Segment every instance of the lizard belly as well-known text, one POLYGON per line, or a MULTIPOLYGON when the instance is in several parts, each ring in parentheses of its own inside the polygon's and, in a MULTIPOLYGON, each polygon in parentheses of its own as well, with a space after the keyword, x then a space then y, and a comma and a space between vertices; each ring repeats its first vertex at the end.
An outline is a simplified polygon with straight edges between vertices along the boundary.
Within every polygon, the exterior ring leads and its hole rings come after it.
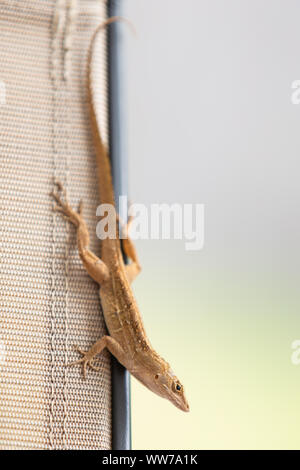
POLYGON ((118 342, 125 352, 127 352, 133 358, 140 349, 148 349, 149 344, 142 322, 142 320, 138 312, 138 308, 133 297, 127 298, 127 296, 115 297, 111 295, 110 287, 106 286, 102 286, 99 292, 104 318, 109 334, 118 342))
POLYGON ((102 287, 99 293, 102 308, 106 326, 110 335, 120 344, 124 351, 128 352, 132 352, 134 348, 134 339, 132 338, 132 334, 130 322, 128 318, 128 309, 126 305, 121 305, 117 302, 113 298, 110 293, 106 289, 102 287))

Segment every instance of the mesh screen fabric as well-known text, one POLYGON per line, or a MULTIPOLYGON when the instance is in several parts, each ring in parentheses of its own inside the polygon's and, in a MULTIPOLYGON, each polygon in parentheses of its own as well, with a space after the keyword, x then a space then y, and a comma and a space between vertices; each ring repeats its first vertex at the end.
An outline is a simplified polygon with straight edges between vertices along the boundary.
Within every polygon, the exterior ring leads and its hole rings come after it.
MULTIPOLYGON (((105 333, 105 326, 99 303, 98 288, 84 270, 77 251, 75 231, 57 214, 52 211, 53 203, 49 195, 53 188, 53 177, 60 179, 67 188, 70 203, 75 208, 81 198, 84 202, 84 215, 90 229, 91 249, 99 256, 100 246, 95 233, 98 193, 94 153, 88 115, 85 72, 87 51, 92 32, 106 16, 106 2, 99 0, 84 0, 77 2, 54 0, 0 0, 0 92, 5 95, 0 104, 0 149, 1 171, 0 202, 0 405, 0 449, 111 449, 111 375, 109 354, 104 353, 97 364, 102 368, 99 373, 89 372, 84 382, 79 367, 65 368, 65 363, 79 358, 72 348, 75 343, 84 350, 105 333), (65 52, 67 30, 71 36, 71 58, 65 52), (78 3, 78 16, 68 14, 68 5, 78 3), (64 79, 66 60, 70 61, 70 72, 68 80, 64 79), (71 18, 77 27, 66 29, 71 18)), ((105 33, 99 40, 94 68, 97 75, 96 97, 102 132, 107 142, 107 106, 105 33)))

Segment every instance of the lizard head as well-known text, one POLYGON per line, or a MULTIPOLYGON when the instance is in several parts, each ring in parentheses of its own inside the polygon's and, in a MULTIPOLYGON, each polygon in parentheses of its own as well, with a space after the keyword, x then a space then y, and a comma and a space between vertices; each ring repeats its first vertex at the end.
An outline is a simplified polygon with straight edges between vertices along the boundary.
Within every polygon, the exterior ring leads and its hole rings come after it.
POLYGON ((155 392, 162 397, 167 399, 177 407, 183 411, 188 412, 189 410, 189 406, 184 392, 184 388, 180 381, 174 374, 172 370, 169 368, 160 373, 154 374, 154 384, 155 392))
POLYGON ((189 406, 185 395, 183 386, 170 367, 166 362, 160 359, 160 365, 156 361, 155 367, 148 369, 147 374, 143 373, 143 375, 133 373, 148 389, 160 396, 167 399, 181 410, 186 412, 189 411, 189 406))

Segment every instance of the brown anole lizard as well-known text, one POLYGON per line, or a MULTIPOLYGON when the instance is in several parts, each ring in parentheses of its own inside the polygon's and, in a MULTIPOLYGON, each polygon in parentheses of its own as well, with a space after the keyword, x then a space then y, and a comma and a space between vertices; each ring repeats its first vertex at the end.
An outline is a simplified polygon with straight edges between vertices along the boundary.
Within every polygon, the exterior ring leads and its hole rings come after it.
MULTIPOLYGON (((54 210, 61 213, 76 227, 78 248, 80 257, 87 272, 100 286, 99 293, 106 325, 109 333, 97 341, 87 352, 77 349, 82 354, 82 358, 70 365, 82 364, 85 378, 87 366, 97 371, 92 359, 106 348, 128 371, 149 389, 158 395, 171 401, 175 406, 184 411, 189 411, 189 406, 185 395, 183 386, 175 375, 167 362, 158 355, 151 345, 146 334, 141 316, 130 285, 141 269, 133 242, 128 236, 122 240, 123 252, 132 261, 128 266, 124 263, 119 235, 115 239, 107 238, 101 241, 101 260, 89 248, 89 236, 88 229, 82 214, 82 203, 80 203, 78 212, 72 209, 67 200, 66 192, 61 184, 56 182, 58 190, 52 194, 56 202, 54 210)), ((101 204, 109 204, 115 207, 115 203, 110 161, 99 131, 93 96, 91 71, 94 46, 99 31, 109 24, 119 19, 119 17, 112 17, 100 25, 96 30, 92 38, 88 58, 88 98, 91 122, 95 145, 98 171, 98 179, 101 204)), ((116 217, 116 227, 118 223, 118 217, 116 217)))

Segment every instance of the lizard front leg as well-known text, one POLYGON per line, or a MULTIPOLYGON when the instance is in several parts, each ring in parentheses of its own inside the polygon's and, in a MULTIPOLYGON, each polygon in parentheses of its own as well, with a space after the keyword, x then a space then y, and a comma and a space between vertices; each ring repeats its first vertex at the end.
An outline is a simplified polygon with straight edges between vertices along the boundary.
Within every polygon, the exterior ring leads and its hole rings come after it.
POLYGON ((85 379, 88 365, 92 370, 98 371, 99 369, 93 365, 93 361, 96 355, 100 354, 106 347, 112 355, 125 367, 130 370, 131 365, 127 357, 122 348, 116 340, 110 336, 106 335, 99 340, 86 352, 78 348, 75 349, 83 355, 82 358, 67 365, 71 366, 79 364, 82 364, 83 368, 83 374, 85 379))
POLYGON ((60 182, 55 182, 59 192, 53 192, 52 195, 57 204, 54 208, 54 210, 63 214, 63 216, 77 228, 77 243, 80 257, 86 270, 91 277, 100 285, 101 283, 109 278, 109 270, 103 261, 90 251, 89 246, 89 234, 87 226, 82 215, 82 201, 80 204, 78 212, 74 211, 68 203, 65 190, 60 182), (59 193, 60 191, 64 197, 64 202, 59 193))

